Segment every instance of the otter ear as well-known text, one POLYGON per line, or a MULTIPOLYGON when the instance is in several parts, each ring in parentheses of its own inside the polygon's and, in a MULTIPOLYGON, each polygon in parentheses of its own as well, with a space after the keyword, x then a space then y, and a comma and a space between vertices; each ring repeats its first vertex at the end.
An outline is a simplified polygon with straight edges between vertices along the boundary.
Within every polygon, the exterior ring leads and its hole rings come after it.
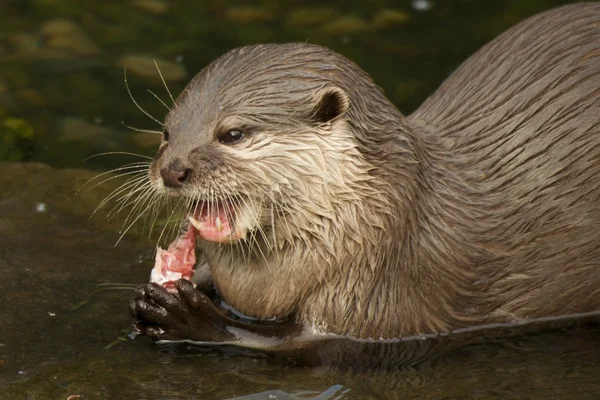
POLYGON ((321 92, 318 100, 310 115, 312 120, 317 123, 328 123, 346 112, 350 105, 349 97, 345 91, 336 87, 332 87, 330 88, 326 88, 321 92))

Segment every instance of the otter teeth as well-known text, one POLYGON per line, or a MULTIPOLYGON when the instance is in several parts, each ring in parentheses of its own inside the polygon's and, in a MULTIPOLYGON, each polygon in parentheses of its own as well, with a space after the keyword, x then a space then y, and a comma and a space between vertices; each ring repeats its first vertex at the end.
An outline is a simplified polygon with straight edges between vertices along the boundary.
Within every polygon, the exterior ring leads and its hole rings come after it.
MULTIPOLYGON (((188 217, 190 223, 197 229, 202 231, 205 227, 206 223, 197 220, 191 216, 188 217)), ((218 215, 215 219, 215 226, 218 232, 222 232, 225 228, 223 223, 218 215)))
POLYGON ((202 225, 205 225, 201 222, 197 220, 191 216, 188 217, 190 223, 197 229, 200 230, 202 230, 204 226, 202 225))

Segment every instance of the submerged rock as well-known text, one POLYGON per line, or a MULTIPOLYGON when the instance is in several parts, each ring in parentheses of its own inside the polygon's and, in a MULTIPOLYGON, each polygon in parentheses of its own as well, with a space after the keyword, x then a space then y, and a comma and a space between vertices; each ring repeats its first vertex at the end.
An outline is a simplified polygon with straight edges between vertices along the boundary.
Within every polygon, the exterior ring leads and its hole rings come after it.
POLYGON ((0 109, 1 111, 2 107, 13 108, 15 105, 15 100, 13 97, 9 87, 4 81, 0 80, 0 109))
POLYGON ((374 16, 372 20, 374 26, 378 28, 384 28, 396 25, 399 25, 409 21, 410 19, 410 15, 404 12, 399 10, 389 9, 384 9, 377 12, 374 16))
POLYGON ((43 25, 40 31, 42 46, 48 48, 61 50, 83 56, 89 56, 99 54, 101 49, 85 34, 81 28, 72 21, 59 19, 48 22, 43 25))
POLYGON ((322 7, 320 8, 309 8, 293 10, 287 16, 285 21, 287 26, 298 27, 304 27, 317 26, 326 23, 335 17, 335 12, 334 8, 322 7))
POLYGON ((169 4, 166 2, 158 0, 134 0, 133 5, 139 9, 148 12, 152 14, 159 15, 164 14, 168 10, 169 4))
POLYGON ((40 48, 39 40, 37 35, 31 34, 26 34, 19 33, 15 34, 11 34, 7 36, 6 41, 11 49, 11 53, 22 54, 30 54, 38 52, 40 48))
POLYGON ((271 12, 265 9, 256 7, 236 7, 229 9, 226 13, 226 17, 229 21, 237 23, 246 24, 260 22, 266 22, 271 20, 275 17, 271 12))
POLYGON ((58 139, 61 141, 84 141, 89 144, 95 142, 106 144, 109 138, 115 135, 115 131, 111 129, 93 124, 83 119, 75 117, 66 117, 59 122, 58 127, 58 139))
POLYGON ((360 18, 355 16, 347 15, 348 16, 343 16, 323 26, 322 29, 324 32, 333 35, 337 35, 341 36, 361 33, 367 31, 369 28, 369 24, 364 20, 360 18))
POLYGON ((43 107, 48 105, 48 101, 44 97, 38 90, 28 87, 19 89, 15 92, 16 98, 23 101, 27 104, 39 107, 43 107))

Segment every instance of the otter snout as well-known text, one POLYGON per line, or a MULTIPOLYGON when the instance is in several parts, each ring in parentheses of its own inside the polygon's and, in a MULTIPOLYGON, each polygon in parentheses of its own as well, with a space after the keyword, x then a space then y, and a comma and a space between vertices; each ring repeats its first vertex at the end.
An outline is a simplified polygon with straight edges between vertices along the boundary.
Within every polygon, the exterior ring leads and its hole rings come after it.
POLYGON ((180 188, 190 176, 192 170, 179 158, 177 158, 169 163, 167 166, 160 169, 160 174, 163 180, 164 186, 172 188, 180 188))

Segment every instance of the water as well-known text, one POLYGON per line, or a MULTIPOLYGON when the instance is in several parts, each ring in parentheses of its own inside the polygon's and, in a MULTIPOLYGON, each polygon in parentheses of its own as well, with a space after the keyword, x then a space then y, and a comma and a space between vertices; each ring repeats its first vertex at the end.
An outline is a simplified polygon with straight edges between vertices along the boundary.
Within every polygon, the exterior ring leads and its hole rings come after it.
POLYGON ((600 391, 600 332, 594 327, 550 332, 469 346, 437 360, 394 370, 370 370, 355 372, 329 367, 301 368, 229 351, 159 347, 144 340, 124 341, 130 321, 126 308, 133 286, 148 280, 155 237, 147 238, 147 231, 136 227, 115 247, 125 214, 108 221, 105 210, 88 219, 97 204, 114 186, 113 181, 74 195, 89 178, 110 168, 137 160, 132 156, 84 158, 101 152, 126 151, 152 156, 159 135, 129 130, 124 124, 144 130, 160 130, 160 126, 137 109, 124 86, 123 62, 128 61, 128 84, 139 105, 160 121, 167 110, 148 90, 169 104, 169 97, 149 59, 159 59, 170 90, 176 95, 195 72, 230 48, 257 42, 307 41, 326 45, 360 63, 406 115, 416 108, 462 60, 491 38, 527 16, 566 2, 556 1, 437 1, 419 0, 399 2, 380 0, 367 4, 359 1, 301 2, 265 0, 261 2, 124 1, 87 2, 40 0, 11 0, 0 2, 0 139, 0 157, 14 162, 0 164, 0 263, 3 306, 0 312, 0 399, 65 399, 74 394, 86 399, 298 399, 360 399, 383 398, 415 399, 514 398, 597 398, 600 391), (18 142, 5 142, 9 136, 18 142))

